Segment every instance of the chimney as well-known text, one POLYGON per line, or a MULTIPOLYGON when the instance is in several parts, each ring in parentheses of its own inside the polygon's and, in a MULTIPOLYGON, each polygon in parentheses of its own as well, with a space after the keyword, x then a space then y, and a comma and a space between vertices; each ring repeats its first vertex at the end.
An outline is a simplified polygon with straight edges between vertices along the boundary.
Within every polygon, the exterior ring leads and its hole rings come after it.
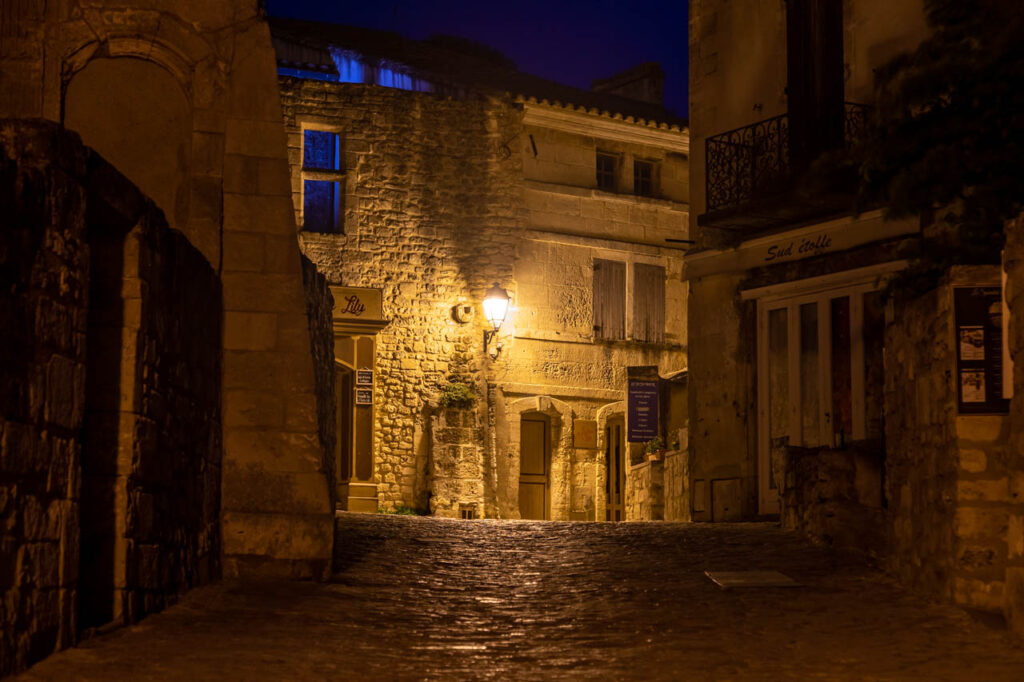
POLYGON ((647 62, 623 71, 608 78, 595 80, 591 84, 592 92, 608 93, 663 106, 663 88, 664 74, 658 62, 647 62))

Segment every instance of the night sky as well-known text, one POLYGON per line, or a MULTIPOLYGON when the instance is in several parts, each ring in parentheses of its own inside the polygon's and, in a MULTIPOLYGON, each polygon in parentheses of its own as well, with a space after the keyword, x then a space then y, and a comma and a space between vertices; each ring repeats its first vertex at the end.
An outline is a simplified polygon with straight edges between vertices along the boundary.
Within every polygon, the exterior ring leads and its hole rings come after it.
POLYGON ((684 117, 688 115, 687 0, 655 0, 647 2, 620 0, 525 0, 501 4, 467 0, 365 0, 357 2, 342 0, 265 0, 269 15, 324 21, 393 31, 417 39, 439 33, 455 35, 487 44, 513 59, 522 71, 588 90, 592 79, 603 78, 645 61, 659 61, 666 75, 664 95, 666 107, 684 117))

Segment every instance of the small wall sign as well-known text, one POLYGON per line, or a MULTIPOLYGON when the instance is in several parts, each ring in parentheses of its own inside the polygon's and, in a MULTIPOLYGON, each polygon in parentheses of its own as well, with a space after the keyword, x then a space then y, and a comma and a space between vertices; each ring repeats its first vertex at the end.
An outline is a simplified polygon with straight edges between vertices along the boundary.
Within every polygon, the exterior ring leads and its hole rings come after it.
POLYGON ((355 388, 355 405, 373 405, 373 388, 355 388))
POLYGON ((1003 397, 1002 299, 1000 286, 985 287, 954 287, 954 300, 956 335, 954 341, 956 346, 958 411, 962 414, 1006 414, 1009 409, 1009 401, 1003 397))
POLYGON ((369 369, 358 369, 356 372, 356 384, 362 386, 373 386, 373 370, 369 369))
POLYGON ((573 425, 574 447, 581 449, 597 449, 597 422, 593 420, 586 420, 576 419, 573 425))

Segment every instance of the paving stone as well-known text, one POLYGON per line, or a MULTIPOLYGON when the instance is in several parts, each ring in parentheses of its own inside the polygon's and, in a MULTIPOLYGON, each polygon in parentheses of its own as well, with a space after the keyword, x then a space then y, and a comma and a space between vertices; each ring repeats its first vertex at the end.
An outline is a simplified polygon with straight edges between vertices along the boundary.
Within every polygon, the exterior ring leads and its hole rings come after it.
POLYGON ((334 579, 330 582, 225 583, 192 591, 179 604, 132 627, 93 639, 40 663, 21 678, 27 680, 387 679, 392 680, 635 679, 680 680, 1020 680, 1024 674, 1024 648, 1003 629, 977 620, 953 606, 931 603, 901 590, 891 579, 856 561, 811 545, 771 524, 584 523, 511 521, 468 521, 380 515, 339 514, 334 579), (798 589, 770 588, 721 590, 704 575, 706 571, 779 571, 804 585, 798 589))

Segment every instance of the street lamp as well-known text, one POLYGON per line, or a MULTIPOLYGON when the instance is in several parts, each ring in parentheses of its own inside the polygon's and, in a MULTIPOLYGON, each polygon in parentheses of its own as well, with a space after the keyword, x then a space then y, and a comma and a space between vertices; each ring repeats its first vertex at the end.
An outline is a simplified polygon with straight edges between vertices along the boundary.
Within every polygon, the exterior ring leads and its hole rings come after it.
MULTIPOLYGON (((483 300, 484 316, 494 329, 484 331, 484 351, 488 352, 489 343, 498 332, 507 315, 510 298, 506 290, 496 282, 488 289, 483 300)), ((489 353, 492 358, 496 358, 501 347, 499 342, 489 353)))

